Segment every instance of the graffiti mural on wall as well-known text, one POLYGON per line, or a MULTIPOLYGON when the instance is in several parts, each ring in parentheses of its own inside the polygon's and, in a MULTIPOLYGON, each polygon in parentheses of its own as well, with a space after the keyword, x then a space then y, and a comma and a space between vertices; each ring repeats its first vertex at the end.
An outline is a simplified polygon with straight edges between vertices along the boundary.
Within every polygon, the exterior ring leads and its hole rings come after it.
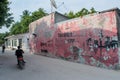
POLYGON ((117 28, 115 11, 110 11, 112 12, 108 12, 92 15, 87 16, 80 18, 74 19, 60 23, 56 24, 54 28, 50 28, 48 25, 44 26, 45 29, 43 30, 43 26, 44 25, 40 26, 41 24, 36 28, 37 38, 36 45, 37 50, 40 50, 44 52, 49 52, 58 57, 66 58, 66 59, 75 61, 86 64, 108 68, 114 68, 117 63, 118 65, 118 47, 117 28), (47 33, 47 35, 43 35, 47 33))
POLYGON ((55 43, 57 48, 57 54, 60 56, 67 57, 65 58, 70 58, 73 60, 75 60, 81 63, 83 63, 96 66, 108 67, 110 68, 115 66, 118 62, 118 46, 117 29, 115 14, 115 12, 107 12, 109 13, 105 13, 87 17, 83 17, 82 19, 74 20, 58 25, 59 31, 56 31, 56 34, 58 34, 56 42, 58 43, 55 43), (72 22, 72 26, 70 25, 72 22))

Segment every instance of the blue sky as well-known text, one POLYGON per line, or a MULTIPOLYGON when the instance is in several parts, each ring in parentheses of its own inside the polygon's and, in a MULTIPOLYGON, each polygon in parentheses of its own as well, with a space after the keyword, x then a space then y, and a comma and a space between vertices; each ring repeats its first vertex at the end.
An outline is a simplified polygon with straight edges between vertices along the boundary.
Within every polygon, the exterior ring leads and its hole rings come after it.
MULTIPOLYGON (((81 10, 82 8, 91 9, 91 7, 93 7, 96 9, 94 10, 101 11, 117 7, 120 9, 120 0, 55 0, 58 7, 58 9, 54 9, 53 11, 55 11, 55 10, 61 13, 63 13, 67 12, 72 11, 76 12, 81 10), (65 2, 64 3, 64 4, 61 3, 65 2)), ((39 8, 43 8, 46 12, 50 13, 51 11, 51 9, 50 0, 10 0, 8 1, 12 2, 10 6, 11 10, 9 11, 13 13, 13 18, 14 16, 15 21, 19 21, 20 19, 20 15, 22 15, 22 13, 24 10, 28 10, 32 12, 39 9, 39 8)), ((0 29, 0 32, 3 32, 10 31, 4 27, 2 28, 4 29, 0 29)))

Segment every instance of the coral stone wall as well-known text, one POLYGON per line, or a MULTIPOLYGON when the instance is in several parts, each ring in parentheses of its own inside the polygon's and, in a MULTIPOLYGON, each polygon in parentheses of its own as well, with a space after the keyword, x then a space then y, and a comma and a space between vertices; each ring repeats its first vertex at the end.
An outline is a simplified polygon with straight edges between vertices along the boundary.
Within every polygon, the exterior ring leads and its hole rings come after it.
POLYGON ((36 30, 36 35, 34 35, 34 38, 31 38, 31 42, 30 40, 32 50, 33 50, 38 53, 43 52, 47 53, 48 54, 74 61, 90 65, 108 68, 115 68, 119 61, 118 56, 118 42, 117 31, 116 16, 116 12, 114 11, 109 11, 111 12, 107 12, 98 14, 89 15, 82 17, 81 17, 74 19, 69 20, 62 22, 56 24, 51 26, 52 25, 45 24, 52 20, 48 19, 38 22, 33 24, 38 26, 34 27, 32 23, 31 26, 30 30, 32 30, 32 28, 35 28, 34 30, 36 30))

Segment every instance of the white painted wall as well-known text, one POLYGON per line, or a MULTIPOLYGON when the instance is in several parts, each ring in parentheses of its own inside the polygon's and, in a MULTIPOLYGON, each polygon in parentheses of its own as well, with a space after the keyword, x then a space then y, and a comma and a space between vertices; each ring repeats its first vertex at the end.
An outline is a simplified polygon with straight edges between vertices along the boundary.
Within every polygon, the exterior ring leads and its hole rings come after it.
POLYGON ((28 38, 30 38, 28 37, 28 33, 25 33, 25 34, 19 34, 19 35, 9 36, 6 38, 8 40, 5 43, 6 48, 10 48, 10 49, 17 49, 17 46, 19 46, 19 39, 22 39, 22 49, 26 50, 29 49, 29 45, 28 45, 28 38), (16 41, 16 45, 13 45, 15 42, 16 41), (10 44, 8 45, 8 43, 10 44), (9 42, 10 42, 10 43, 9 42))

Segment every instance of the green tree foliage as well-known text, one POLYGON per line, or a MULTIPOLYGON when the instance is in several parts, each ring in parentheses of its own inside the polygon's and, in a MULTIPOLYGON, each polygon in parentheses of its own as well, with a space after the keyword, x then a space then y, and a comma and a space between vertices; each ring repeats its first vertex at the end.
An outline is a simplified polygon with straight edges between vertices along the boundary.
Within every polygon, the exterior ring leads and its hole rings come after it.
POLYGON ((19 27, 21 27, 20 33, 24 33, 28 32, 29 28, 28 30, 29 26, 28 28, 29 25, 32 21, 32 17, 30 15, 31 12, 27 11, 29 10, 24 10, 26 11, 23 11, 23 15, 21 17, 21 21, 19 27))
POLYGON ((92 13, 96 13, 95 9, 93 8, 90 9, 90 11, 85 8, 84 8, 79 11, 75 13, 71 11, 67 14, 66 12, 65 15, 70 18, 81 17, 85 15, 92 14, 92 13))
POLYGON ((31 18, 32 16, 32 21, 36 20, 43 17, 44 16, 48 15, 47 14, 44 10, 45 9, 39 8, 37 11, 33 12, 31 18))
POLYGON ((8 36, 10 34, 7 32, 5 33, 0 33, 0 45, 1 45, 5 42, 4 38, 8 36))
POLYGON ((67 13, 64 14, 70 18, 75 18, 75 16, 74 12, 70 11, 67 15, 67 13))
POLYGON ((90 13, 87 9, 83 8, 83 9, 75 14, 76 17, 82 16, 86 15, 90 13))
POLYGON ((32 13, 27 10, 24 10, 22 15, 21 16, 21 21, 19 22, 15 22, 17 23, 13 24, 10 30, 11 35, 14 34, 20 34, 28 32, 29 28, 29 24, 34 21, 42 17, 47 15, 48 14, 44 11, 45 10, 41 8, 39 9, 36 11, 35 11, 32 13))
POLYGON ((90 10, 90 14, 98 12, 92 7, 90 10))
POLYGON ((20 34, 22 29, 22 27, 20 23, 21 22, 16 22, 15 25, 14 23, 10 29, 10 33, 11 35, 14 34, 20 34))
POLYGON ((10 8, 8 7, 10 3, 8 0, 0 0, 0 28, 5 25, 7 27, 9 27, 13 21, 13 17, 10 16, 13 14, 9 13, 10 8))

